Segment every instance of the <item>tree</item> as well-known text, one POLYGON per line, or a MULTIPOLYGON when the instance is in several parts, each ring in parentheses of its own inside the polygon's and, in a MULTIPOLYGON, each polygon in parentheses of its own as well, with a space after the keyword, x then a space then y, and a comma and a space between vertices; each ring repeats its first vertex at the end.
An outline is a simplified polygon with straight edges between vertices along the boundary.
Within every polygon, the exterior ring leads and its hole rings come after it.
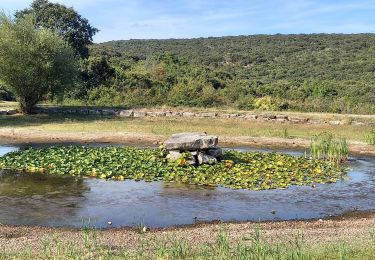
POLYGON ((77 85, 74 91, 70 93, 72 97, 82 99, 87 97, 87 93, 92 89, 96 88, 100 86, 110 86, 116 74, 114 68, 110 66, 105 56, 97 57, 90 56, 88 59, 81 60, 80 71, 80 76, 81 80, 77 85))
POLYGON ((16 13, 16 18, 21 18, 29 14, 33 14, 36 21, 36 25, 42 27, 58 31, 61 36, 71 45, 79 56, 83 58, 87 58, 89 54, 88 45, 92 43, 93 37, 99 30, 90 25, 87 19, 81 17, 73 8, 69 8, 63 5, 55 3, 51 3, 47 0, 34 0, 30 8, 25 9, 16 13))
POLYGON ((78 70, 77 61, 74 54, 74 51, 58 34, 47 29, 41 28, 36 29, 33 16, 29 15, 21 19, 12 19, 0 12, 0 84, 5 86, 15 95, 16 99, 20 104, 20 108, 23 113, 30 113, 33 106, 38 102, 48 93, 54 96, 61 95, 65 90, 73 85, 78 70))

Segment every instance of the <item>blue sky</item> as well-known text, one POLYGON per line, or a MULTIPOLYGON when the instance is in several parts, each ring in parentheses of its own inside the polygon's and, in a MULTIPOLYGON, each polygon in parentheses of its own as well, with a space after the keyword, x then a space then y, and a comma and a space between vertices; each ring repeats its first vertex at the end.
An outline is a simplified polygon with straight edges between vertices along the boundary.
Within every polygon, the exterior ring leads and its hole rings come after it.
MULTIPOLYGON (((130 39, 147 39, 184 38, 235 35, 290 33, 363 33, 368 32, 375 33, 375 0, 368 1, 363 0, 265 0, 49 0, 74 7, 83 16, 89 19, 90 23, 101 30, 95 37, 95 42, 102 42, 111 40, 130 39)), ((0 0, 0 9, 11 15, 15 10, 22 9, 30 5, 31 0, 0 0)))

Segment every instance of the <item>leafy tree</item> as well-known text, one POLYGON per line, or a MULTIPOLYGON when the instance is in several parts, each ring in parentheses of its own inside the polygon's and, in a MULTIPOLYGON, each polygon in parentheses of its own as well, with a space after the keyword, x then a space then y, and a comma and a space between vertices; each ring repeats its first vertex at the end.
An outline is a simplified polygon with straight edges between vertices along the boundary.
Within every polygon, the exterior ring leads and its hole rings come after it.
POLYGON ((73 8, 69 8, 63 5, 55 3, 51 3, 47 0, 34 0, 31 7, 16 13, 16 17, 21 18, 28 14, 34 14, 36 21, 36 25, 53 30, 57 30, 62 37, 69 43, 82 58, 87 58, 89 54, 87 45, 91 44, 94 36, 99 30, 90 25, 87 19, 81 17, 73 8))
POLYGON ((81 81, 79 86, 74 90, 73 96, 77 98, 85 98, 89 90, 96 88, 100 86, 109 85, 111 84, 111 80, 115 77, 115 69, 109 65, 108 61, 107 61, 106 57, 103 56, 99 57, 90 57, 87 59, 81 61, 80 71, 80 75, 81 81))
POLYGON ((54 96, 61 94, 69 87, 72 86, 77 74, 77 62, 72 48, 57 34, 47 29, 42 28, 36 29, 33 17, 30 15, 23 18, 14 20, 8 17, 4 14, 0 12, 0 83, 8 88, 16 97, 20 104, 20 108, 23 113, 30 113, 33 106, 39 101, 48 93, 54 96))

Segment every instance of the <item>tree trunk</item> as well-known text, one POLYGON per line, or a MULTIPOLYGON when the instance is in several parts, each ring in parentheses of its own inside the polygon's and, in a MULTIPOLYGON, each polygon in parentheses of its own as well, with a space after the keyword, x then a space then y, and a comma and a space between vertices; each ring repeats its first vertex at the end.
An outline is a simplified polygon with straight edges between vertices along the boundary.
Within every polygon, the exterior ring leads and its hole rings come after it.
POLYGON ((31 114, 33 106, 35 105, 35 102, 32 102, 30 99, 26 98, 21 98, 19 101, 19 105, 21 113, 24 114, 31 114))

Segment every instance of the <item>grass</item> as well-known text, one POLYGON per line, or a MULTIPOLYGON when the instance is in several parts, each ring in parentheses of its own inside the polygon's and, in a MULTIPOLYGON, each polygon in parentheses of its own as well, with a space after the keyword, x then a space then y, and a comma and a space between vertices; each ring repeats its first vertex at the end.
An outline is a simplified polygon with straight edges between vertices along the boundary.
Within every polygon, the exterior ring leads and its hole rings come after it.
POLYGON ((16 102, 10 102, 0 101, 0 110, 16 109, 18 108, 18 103, 16 102))
POLYGON ((137 243, 132 247, 113 247, 102 244, 96 230, 92 229, 83 229, 80 234, 77 241, 72 241, 63 238, 61 234, 56 234, 51 237, 45 237, 41 243, 43 246, 34 248, 30 247, 20 250, 8 250, 5 245, 0 246, 0 259, 114 259, 297 259, 372 259, 375 254, 375 242, 371 237, 360 239, 354 239, 350 241, 335 241, 324 243, 318 242, 314 244, 309 243, 305 240, 302 232, 292 238, 276 239, 275 240, 265 239, 261 231, 257 229, 247 235, 235 240, 230 239, 230 234, 224 229, 217 234, 213 242, 198 241, 193 244, 188 239, 169 236, 164 238, 151 238, 144 234, 139 234, 137 243))
POLYGON ((39 115, 25 116, 18 115, 14 116, 0 116, 0 127, 17 128, 32 130, 40 130, 48 132, 131 132, 165 136, 166 137, 176 132, 197 131, 203 131, 220 136, 227 136, 231 137, 236 136, 296 138, 310 139, 311 136, 317 135, 323 132, 330 132, 347 139, 352 140, 365 142, 367 134, 372 130, 372 126, 364 126, 348 125, 344 126, 334 125, 322 125, 290 124, 275 122, 250 121, 239 119, 210 119, 188 118, 154 118, 150 117, 142 118, 118 118, 91 116, 57 115, 53 116, 47 115, 39 115))
POLYGON ((366 135, 366 142, 371 145, 375 145, 375 129, 373 129, 368 133, 370 134, 366 135))

